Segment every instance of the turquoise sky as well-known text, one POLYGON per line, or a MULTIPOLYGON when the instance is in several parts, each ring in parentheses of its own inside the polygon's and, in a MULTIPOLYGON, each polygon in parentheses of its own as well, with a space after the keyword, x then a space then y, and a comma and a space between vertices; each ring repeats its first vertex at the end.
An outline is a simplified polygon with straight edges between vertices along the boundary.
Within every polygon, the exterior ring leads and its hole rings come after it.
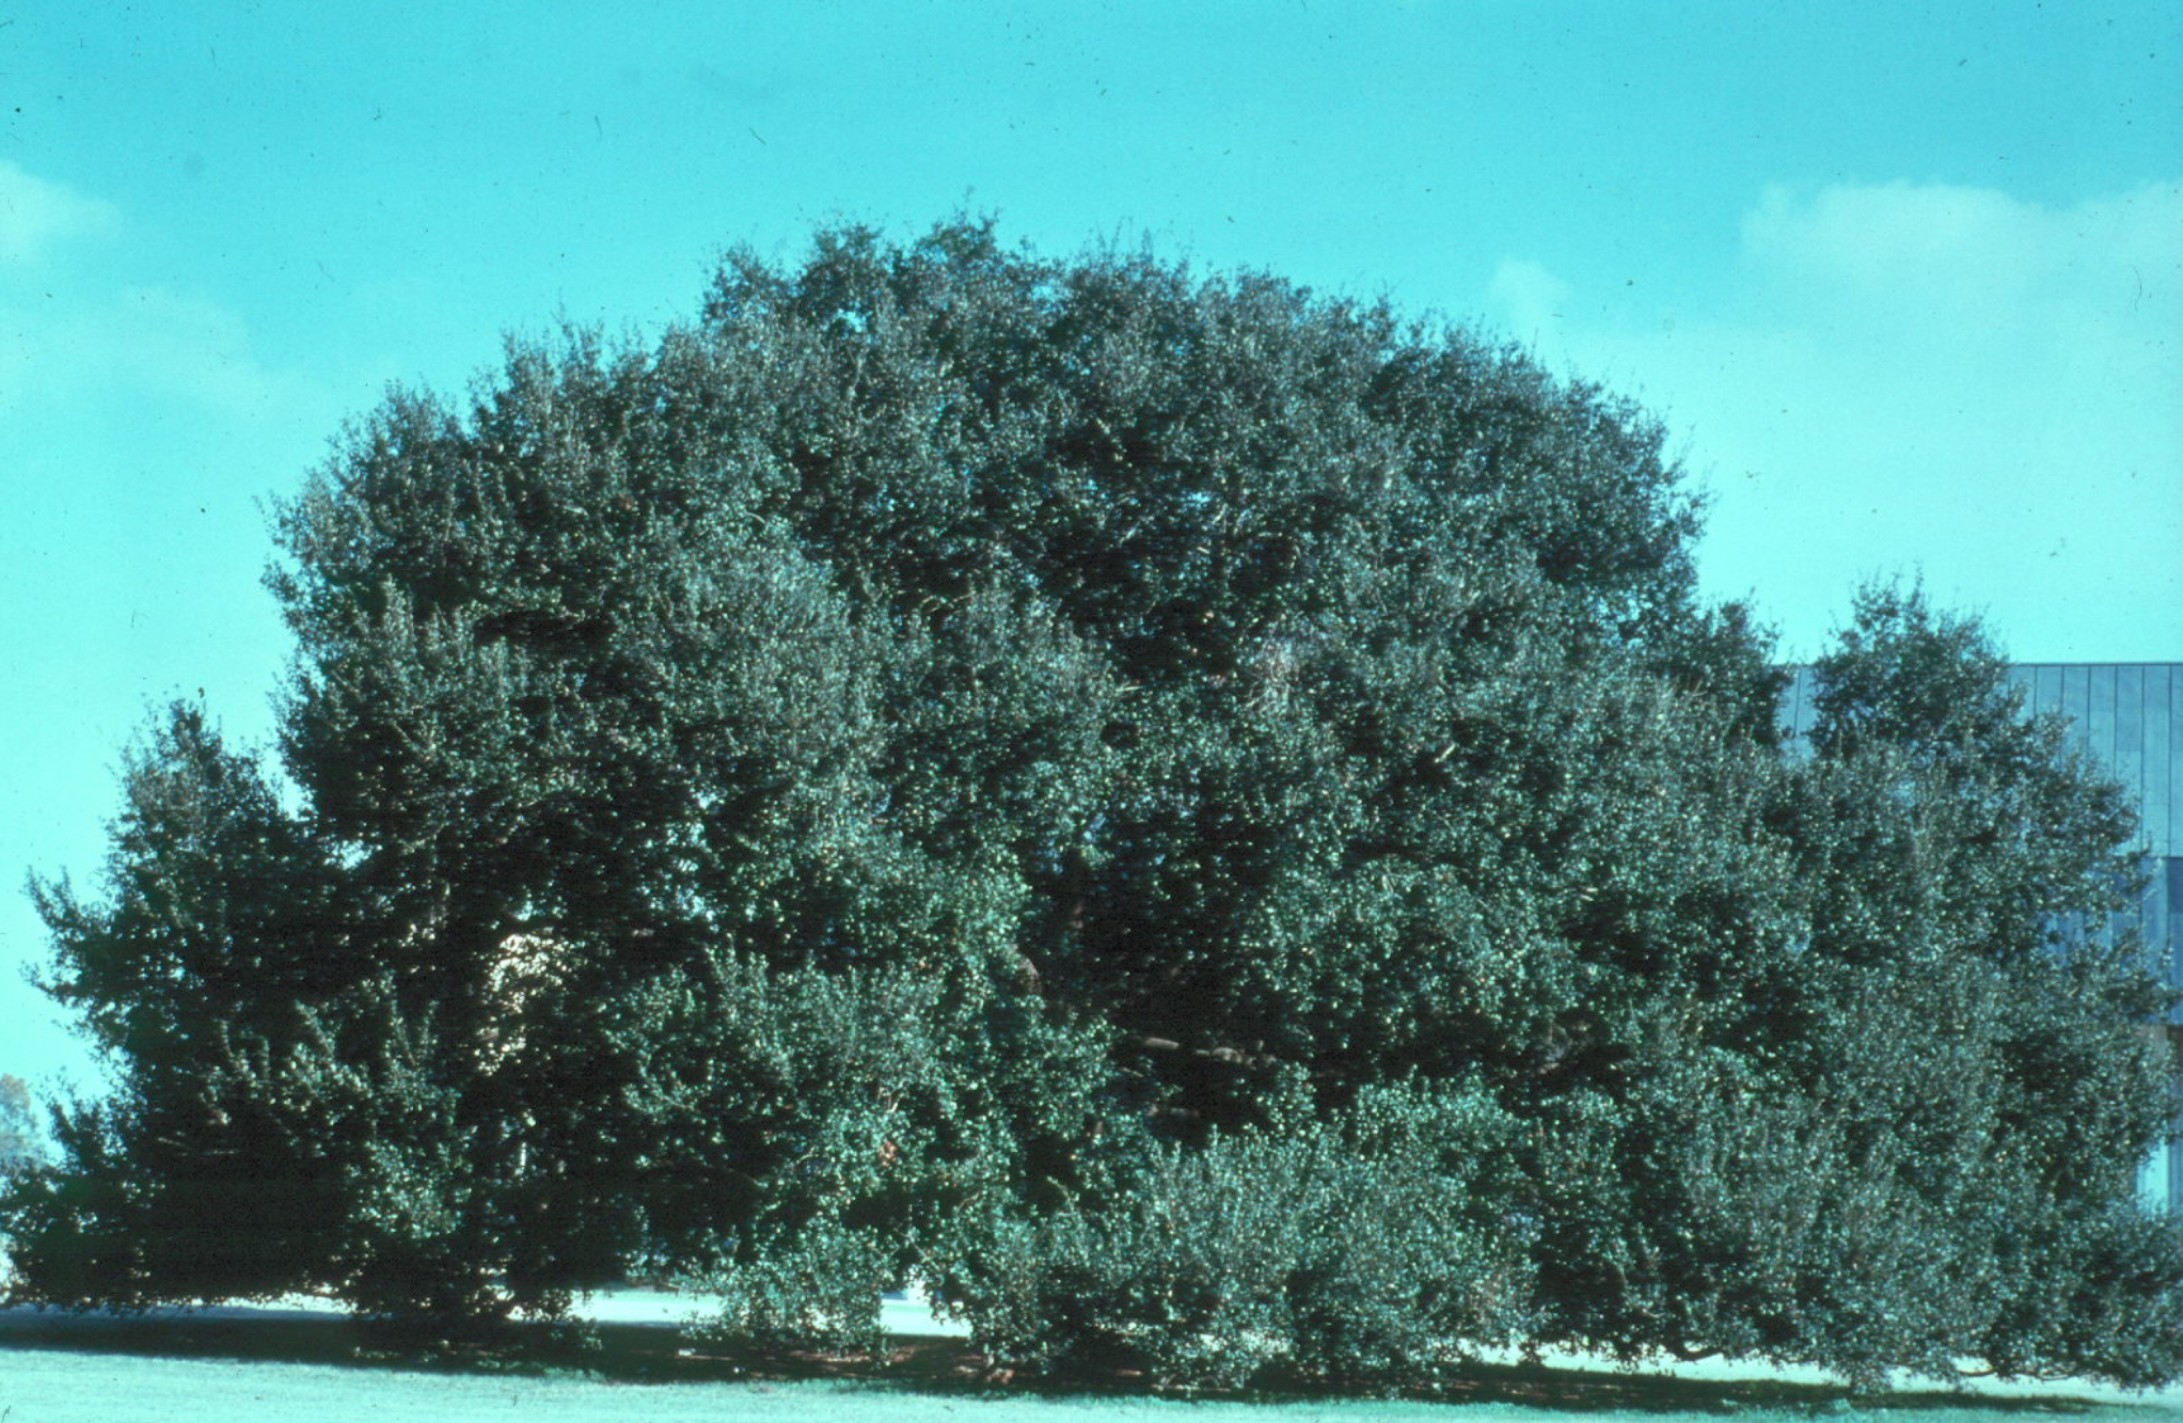
POLYGON ((18 975, 45 947, 15 883, 29 869, 96 883, 120 752, 160 702, 201 695, 234 737, 262 741, 287 647, 258 579, 270 552, 262 505, 324 456, 328 437, 398 380, 455 392, 496 357, 503 330, 540 331, 560 315, 646 329, 693 312, 714 256, 731 243, 792 257, 815 224, 851 217, 906 235, 966 206, 1051 253, 1120 234, 1213 269, 1248 266, 1503 332, 1549 361, 1639 397, 1668 421, 1691 479, 1714 501, 1701 569, 1714 595, 1753 597, 1797 658, 1818 650, 1863 575, 1919 569, 1940 602, 1981 611, 2022 660, 2183 660, 2183 4, 2048 3, 1183 3, 257 4, 31 2, 0 6, 0 746, 0 1070, 89 1081, 84 1057, 18 975))

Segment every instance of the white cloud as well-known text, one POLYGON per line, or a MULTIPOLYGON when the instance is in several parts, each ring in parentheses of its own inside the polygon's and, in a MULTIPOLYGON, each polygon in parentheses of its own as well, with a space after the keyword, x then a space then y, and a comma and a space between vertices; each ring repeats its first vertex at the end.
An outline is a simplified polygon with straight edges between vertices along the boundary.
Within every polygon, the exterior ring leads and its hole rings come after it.
POLYGON ((1499 264, 1488 290, 1488 300, 1505 318, 1510 334, 1520 341, 1538 345, 1561 331, 1566 305, 1573 294, 1571 287, 1542 265, 1525 259, 1506 259, 1499 264))
POLYGON ((2107 367, 2124 355, 2123 368, 2176 370, 2183 351, 2174 338, 2183 328, 2183 186, 2163 184, 2067 209, 2051 209, 1986 190, 1895 184, 1882 187, 1829 187, 1807 197, 1772 188, 1743 223, 1743 261, 1761 309, 1903 368, 1939 361, 1947 368, 2026 385, 2030 397, 2044 384, 2064 388, 2087 356, 2107 367))
MULTIPOLYGON (((268 365, 254 355, 247 323, 237 313, 209 299, 157 286, 126 285, 88 292, 67 290, 48 302, 26 292, 17 301, 0 294, 0 416, 38 413, 40 427, 50 432, 76 422, 141 424, 161 408, 187 410, 225 430, 309 427, 330 430, 335 414, 326 391, 302 374, 268 365)), ((0 451, 14 443, 0 438, 0 451)))
POLYGON ((299 376, 267 367, 253 356, 247 325, 238 314, 208 299, 156 286, 123 286, 70 301, 54 312, 26 309, 10 334, 0 338, 0 370, 11 374, 0 404, 96 402, 101 391, 128 399, 144 394, 183 401, 217 417, 238 420, 283 415, 300 404, 316 414, 322 401, 312 385, 299 376))
POLYGON ((1755 592, 1800 652, 1810 652, 1864 575, 1921 566, 1940 597, 1985 611, 2017 656, 2049 658, 2177 657, 2183 648, 2183 343, 2183 184, 2161 183, 2069 207, 2050 207, 1991 190, 1899 183, 1767 190, 1741 221, 1738 263, 1700 308, 1602 311, 1564 288, 1554 306, 1584 320, 1540 323, 1535 293, 1556 289, 1552 272, 1506 262, 1492 297, 1518 339, 1535 340, 1549 359, 1642 396, 1688 436, 1691 465, 1715 493, 1701 564, 1717 594, 1755 592))
POLYGON ((178 402, 225 423, 304 418, 331 427, 325 394, 298 375, 268 366, 252 354, 248 324, 239 313, 206 296, 130 280, 130 252, 97 241, 120 231, 119 208, 0 159, 0 412, 36 412, 47 429, 74 419, 106 422, 150 399, 178 402))
POLYGON ((1808 295, 1901 305, 1905 317, 1978 324, 2062 299, 2139 315, 2148 299, 2174 308, 2178 270, 2183 268, 2183 185, 2161 184, 2065 210, 2050 209, 1990 190, 1898 183, 1881 186, 1831 186, 1805 197, 1786 187, 1770 187, 1741 226, 1746 261, 1775 278, 1802 286, 1808 295))
POLYGON ((109 234, 119 227, 119 209, 109 202, 83 196, 67 186, 33 176, 11 161, 0 159, 0 263, 16 264, 36 261, 54 243, 77 237, 109 234))

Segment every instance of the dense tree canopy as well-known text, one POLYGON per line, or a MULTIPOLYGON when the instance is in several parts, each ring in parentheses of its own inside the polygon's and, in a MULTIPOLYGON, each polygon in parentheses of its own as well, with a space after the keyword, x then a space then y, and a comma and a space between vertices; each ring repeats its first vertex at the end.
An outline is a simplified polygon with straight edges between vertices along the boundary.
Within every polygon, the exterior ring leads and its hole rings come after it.
POLYGON ((368 1313, 458 1324, 563 1307, 573 1292, 633 1273, 700 1277, 728 1299, 720 1330, 770 1339, 870 1341, 880 1287, 921 1278, 997 1358, 1058 1369, 1129 1356, 1166 1378, 1403 1381, 1508 1341, 1817 1361, 1859 1378, 1956 1362, 2154 1382, 2183 1369, 2183 1248, 2133 1202, 2131 1170, 2165 1127, 2168 1066, 2141 1029, 2164 1005, 2133 944, 2088 937, 2128 878, 2129 808, 2016 705, 1984 635, 1897 591, 1868 593, 1832 657, 1810 746, 1781 744, 1767 641, 1739 608, 1701 605, 1689 557, 1698 511, 1641 412, 1498 345, 1259 277, 1207 278, 1140 254, 1041 260, 961 221, 907 246, 836 230, 796 269, 731 257, 696 322, 645 345, 517 342, 468 407, 396 391, 278 513, 274 589, 297 641, 276 759, 231 750, 197 711, 179 707, 131 760, 101 895, 38 887, 56 947, 51 981, 119 1071, 113 1099, 64 1114, 61 1164, 30 1174, 0 1206, 33 1299, 133 1303, 329 1288, 368 1313))

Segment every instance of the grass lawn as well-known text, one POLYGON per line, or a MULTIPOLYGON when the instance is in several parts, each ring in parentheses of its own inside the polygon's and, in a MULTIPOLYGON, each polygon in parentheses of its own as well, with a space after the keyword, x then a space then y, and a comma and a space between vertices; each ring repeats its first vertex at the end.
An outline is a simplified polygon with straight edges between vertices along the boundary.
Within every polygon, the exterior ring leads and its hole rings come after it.
MULTIPOLYGON (((127 1319, 0 1310, 0 1423, 209 1423, 237 1419, 304 1420, 308 1423, 462 1423, 485 1418, 560 1423, 582 1420, 842 1420, 851 1423, 1063 1423, 1071 1419, 1187 1419, 1195 1423, 1399 1423, 1400 1419, 1539 1423, 1557 1413, 1596 1419, 1717 1419, 1727 1414, 1830 1415, 1848 1408, 1840 1388, 1811 1375, 1727 1367, 1639 1375, 1562 1359, 1542 1369, 1483 1367, 1458 1402, 1324 1400, 1206 1401, 1112 1393, 1034 1393, 980 1382, 958 1339, 935 1335, 915 1310, 891 1304, 888 1324, 903 1331, 893 1360, 854 1379, 828 1359, 732 1357, 693 1349, 671 1327, 690 1307, 672 1297, 627 1291, 591 1301, 601 1346, 577 1367, 512 1369, 478 1361, 422 1362, 375 1357, 344 1318, 314 1305, 237 1307, 127 1319)), ((1960 1419, 1996 1423, 2057 1415, 2150 1423, 2183 1418, 2183 1393, 2143 1398, 2084 1385, 1986 1386, 1967 1394, 1907 1391, 1857 1405, 1899 1423, 1960 1419)))

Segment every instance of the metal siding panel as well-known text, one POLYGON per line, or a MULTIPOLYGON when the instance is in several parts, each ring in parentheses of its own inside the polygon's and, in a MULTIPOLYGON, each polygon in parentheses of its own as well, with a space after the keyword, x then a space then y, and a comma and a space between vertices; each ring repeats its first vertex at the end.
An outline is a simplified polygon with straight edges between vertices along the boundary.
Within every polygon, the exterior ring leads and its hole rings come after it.
POLYGON ((2060 709, 2069 721, 2070 744, 2082 751, 2089 751, 2088 713, 2090 684, 2089 669, 2083 666, 2070 666, 2062 669, 2062 700, 2060 709))
POLYGON ((1816 681, 1813 669, 1807 665, 1794 668, 1783 701, 1783 721, 1791 740, 1801 741, 1810 735, 1812 722, 1812 699, 1816 681))
POLYGON ((2113 666, 2090 666, 2085 669, 2088 691, 2085 721, 2086 749, 2102 771, 2112 776, 2115 763, 2115 738, 2117 668, 2113 666))
POLYGON ((2173 1214, 2183 1207, 2183 1140, 2170 1140, 2155 1148, 2156 1151, 2164 1153, 2167 1167, 2167 1193, 2166 1202, 2169 1213, 2173 1214))
MULTIPOLYGON (((2159 966, 2159 977, 2172 983, 2176 968, 2172 938, 2169 893, 2169 861, 2157 858, 2151 861, 2141 907, 2141 931, 2153 963, 2159 966)), ((2171 1013, 2171 1021, 2178 1015, 2171 1013)))
POLYGON ((2123 784, 2133 807, 2140 814, 2140 838, 2149 845, 2152 839, 2152 832, 2146 820, 2144 773, 2145 756, 2143 703, 2144 699, 2144 669, 2136 664, 2115 668, 2113 775, 2123 784))
MULTIPOLYGON (((2172 1214, 2183 1208, 2183 1113, 2171 1121, 2171 1126, 2178 1129, 2175 1135, 2156 1150, 2165 1150, 2168 1169, 2168 1208, 2172 1214)), ((2170 1065, 2174 1065, 2179 1044, 2177 1032, 2171 1028, 2167 1035, 2170 1065)))
MULTIPOLYGON (((2163 978, 2173 983, 2178 972, 2174 889, 2179 888, 2173 882, 2177 876, 2176 866, 2183 863, 2183 858, 2154 858, 2151 863, 2145 895, 2142 932, 2156 962, 2164 966, 2163 978)), ((2172 1019, 2183 1013, 2183 1005, 2178 1005, 2177 1013, 2170 1014, 2172 1019)))
POLYGON ((2159 857, 2153 861, 2150 879, 2147 932, 2172 951, 2180 947, 2176 942, 2179 936, 2178 911, 2183 909, 2183 903, 2178 900, 2177 891, 2183 888, 2176 883, 2176 865, 2183 862, 2183 857, 2159 857))
POLYGON ((2183 838, 2177 835, 2177 817, 2171 797, 2169 781, 2171 762, 2169 740, 2175 714, 2172 700, 2179 682, 2170 666, 2157 664, 2143 668, 2144 690, 2140 744, 2142 755, 2143 814, 2148 840, 2155 854, 2183 854, 2183 838))
POLYGON ((2183 664, 2168 664, 2165 669, 2169 686, 2164 708, 2167 733, 2164 750, 2167 763, 2166 798, 2166 838, 2162 850, 2169 855, 2183 855, 2183 664))
MULTIPOLYGON (((2162 927, 2170 948, 2168 982, 2178 987, 2183 987, 2183 945, 2177 945, 2180 913, 2183 909, 2183 856, 2166 857, 2164 867, 2166 922, 2162 927)), ((2177 1010, 2171 1013, 2171 1021, 2183 1021, 2183 1004, 2179 1004, 2177 1010)))
POLYGON ((2154 874, 2160 867, 2157 861, 2145 857, 2138 862, 2147 880, 2134 897, 2134 902, 2126 904, 2117 933, 2135 931, 2138 936, 2143 960, 2148 970, 2165 979, 2170 961, 2161 943, 2154 937, 2153 924, 2158 909, 2153 894, 2153 885, 2158 877, 2154 874))
POLYGON ((2025 715, 2035 714, 2038 708, 2037 664, 2010 664, 2009 675, 2011 683, 2020 689, 2023 697, 2022 710, 2025 715))
POLYGON ((2041 665, 2033 668, 2035 693, 2032 710, 2036 713, 2062 713, 2064 709, 2062 691, 2062 667, 2054 665, 2041 665))

